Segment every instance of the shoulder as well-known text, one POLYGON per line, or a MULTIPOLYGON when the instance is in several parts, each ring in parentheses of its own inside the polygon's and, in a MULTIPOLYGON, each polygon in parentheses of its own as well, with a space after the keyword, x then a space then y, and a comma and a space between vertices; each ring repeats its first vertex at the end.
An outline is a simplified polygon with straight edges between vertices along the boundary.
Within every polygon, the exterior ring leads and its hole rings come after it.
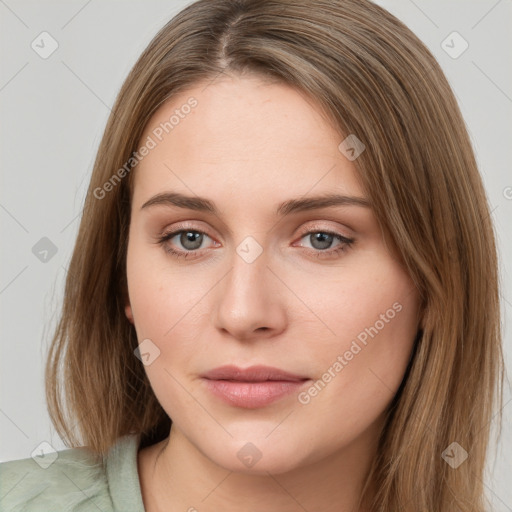
POLYGON ((132 480, 137 476, 136 456, 138 443, 137 436, 125 436, 116 443, 105 457, 96 454, 85 447, 64 450, 24 459, 0 463, 0 509, 5 512, 68 511, 79 512, 93 510, 101 510, 105 512, 113 512, 116 508, 113 502, 111 483, 119 491, 118 479, 122 478, 122 472, 131 474, 132 480))

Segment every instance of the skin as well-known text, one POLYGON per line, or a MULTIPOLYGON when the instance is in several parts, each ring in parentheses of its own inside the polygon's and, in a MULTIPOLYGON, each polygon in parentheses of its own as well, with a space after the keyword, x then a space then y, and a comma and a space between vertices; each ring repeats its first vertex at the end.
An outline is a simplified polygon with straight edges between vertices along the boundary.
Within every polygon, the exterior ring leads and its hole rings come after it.
POLYGON ((161 352, 145 369, 158 400, 173 421, 169 438, 138 453, 138 468, 146 511, 304 511, 362 511, 357 502, 365 477, 374 458, 386 411, 404 376, 418 328, 419 299, 413 283, 384 240, 371 206, 344 205, 275 216, 276 205, 290 199, 333 193, 365 198, 354 164, 337 149, 343 138, 321 114, 314 102, 285 84, 268 84, 253 76, 220 78, 209 85, 199 84, 162 105, 148 124, 142 140, 193 96, 198 103, 136 166, 127 259, 128 292, 127 317, 134 324, 139 341, 149 338, 161 352), (224 403, 206 389, 200 374, 224 364, 273 366, 311 378, 303 390, 307 390, 331 368, 331 380, 307 403, 299 402, 297 392, 259 409, 244 409, 224 403), (150 198, 166 190, 211 199, 219 209, 217 215, 164 204, 140 209, 150 198), (334 362, 349 350, 354 339, 397 303, 402 307, 355 356, 332 377, 334 362), (192 255, 177 260, 157 241, 162 234, 181 229, 206 233, 199 249, 178 234, 165 244, 192 255), (250 235, 264 251, 250 264, 237 253, 237 247, 250 235), (335 236, 321 247, 313 235, 327 230, 355 240, 339 254, 324 255, 343 244, 335 236), (251 467, 245 467, 236 453, 249 442, 256 446, 262 458, 251 467))

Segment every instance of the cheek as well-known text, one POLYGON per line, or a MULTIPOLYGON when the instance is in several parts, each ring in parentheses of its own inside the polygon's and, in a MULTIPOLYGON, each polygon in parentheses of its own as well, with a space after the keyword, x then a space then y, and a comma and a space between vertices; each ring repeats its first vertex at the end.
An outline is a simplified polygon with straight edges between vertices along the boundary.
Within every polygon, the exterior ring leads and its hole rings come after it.
POLYGON ((324 302, 322 311, 330 315, 323 318, 336 334, 324 338, 321 351, 317 347, 308 354, 311 359, 316 361, 316 381, 301 398, 306 410, 312 406, 334 425, 351 425, 355 431, 368 427, 386 408, 400 386, 411 354, 418 327, 418 295, 412 281, 394 261, 381 259, 373 265, 366 266, 366 270, 337 283, 328 294, 333 300, 324 302))
POLYGON ((130 284, 130 299, 135 320, 135 327, 139 343, 151 340, 151 346, 158 355, 144 368, 157 399, 167 413, 171 416, 171 411, 180 418, 187 415, 187 411, 195 411, 197 406, 188 390, 188 372, 193 367, 198 350, 197 344, 198 308, 194 308, 200 296, 188 287, 181 288, 183 279, 178 276, 169 276, 155 268, 143 268, 139 266, 132 274, 132 280, 130 284))
MULTIPOLYGON (((303 317, 308 319, 307 327, 312 330, 316 324, 317 338, 321 337, 323 347, 333 351, 348 350, 352 340, 358 339, 362 344, 376 338, 387 338, 391 345, 400 345, 403 339, 407 343, 408 333, 416 331, 418 307, 417 291, 412 281, 399 264, 385 253, 384 249, 354 259, 338 272, 322 275, 288 277, 294 284, 294 291, 310 308, 311 314, 304 313, 303 317)), ((289 320, 294 323, 298 318, 289 320)))
POLYGON ((164 249, 156 245, 148 247, 146 242, 135 240, 128 246, 127 263, 128 291, 136 329, 139 341, 146 338, 157 340, 164 340, 168 338, 179 324, 189 322, 194 315, 194 306, 204 292, 204 282, 188 278, 183 273, 178 266, 169 264, 164 249))
POLYGON ((127 270, 130 304, 133 312, 135 329, 140 344, 150 339, 152 349, 158 356, 151 359, 151 364, 145 365, 145 370, 157 397, 166 410, 170 410, 165 404, 171 400, 174 406, 179 403, 191 405, 190 398, 179 385, 188 369, 193 368, 193 361, 197 358, 200 327, 205 321, 201 298, 205 293, 205 281, 191 279, 176 267, 168 264, 163 249, 154 247, 150 250, 142 244, 133 243, 128 249, 127 260, 127 270))

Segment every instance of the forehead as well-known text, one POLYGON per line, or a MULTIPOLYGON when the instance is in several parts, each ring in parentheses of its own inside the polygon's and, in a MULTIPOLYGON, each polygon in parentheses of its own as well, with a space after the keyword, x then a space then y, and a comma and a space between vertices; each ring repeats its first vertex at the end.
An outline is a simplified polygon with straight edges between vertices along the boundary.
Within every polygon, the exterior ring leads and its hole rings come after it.
POLYGON ((145 143, 152 148, 134 169, 134 207, 139 207, 151 195, 167 190, 175 190, 207 197, 214 195, 220 201, 262 201, 265 197, 275 203, 284 197, 326 192, 363 196, 354 165, 337 149, 344 137, 323 115, 320 107, 313 100, 289 86, 281 83, 265 83, 256 77, 230 78, 199 84, 177 95, 160 107, 147 125, 138 147, 145 143))

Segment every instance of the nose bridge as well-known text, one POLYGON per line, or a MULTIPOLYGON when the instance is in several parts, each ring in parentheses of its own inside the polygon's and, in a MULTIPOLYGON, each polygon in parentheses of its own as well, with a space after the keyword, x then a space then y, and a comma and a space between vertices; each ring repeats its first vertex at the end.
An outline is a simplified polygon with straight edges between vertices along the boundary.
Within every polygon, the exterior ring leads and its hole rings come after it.
POLYGON ((231 271, 227 275, 224 283, 219 290, 220 294, 216 303, 214 318, 218 328, 226 330, 236 337, 243 338, 251 336, 255 330, 264 327, 273 331, 281 329, 284 321, 284 314, 285 308, 279 305, 279 295, 274 286, 278 286, 278 282, 267 267, 269 263, 269 252, 253 236, 246 236, 235 248, 232 255, 231 271))
POLYGON ((268 286, 267 265, 269 261, 268 254, 269 256, 268 248, 264 248, 253 236, 247 235, 235 248, 235 252, 232 257, 232 270, 231 275, 228 280, 231 292, 241 300, 250 302, 251 298, 256 298, 261 295, 269 292, 268 286))

